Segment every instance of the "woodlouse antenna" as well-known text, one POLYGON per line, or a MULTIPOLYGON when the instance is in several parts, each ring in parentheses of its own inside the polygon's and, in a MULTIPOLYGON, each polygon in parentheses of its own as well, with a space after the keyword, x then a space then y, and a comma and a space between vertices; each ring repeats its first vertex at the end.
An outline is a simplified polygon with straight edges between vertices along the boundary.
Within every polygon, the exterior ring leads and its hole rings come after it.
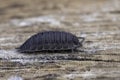
POLYGON ((84 43, 82 42, 86 39, 83 37, 78 37, 78 39, 82 39, 80 41, 80 43, 84 43))

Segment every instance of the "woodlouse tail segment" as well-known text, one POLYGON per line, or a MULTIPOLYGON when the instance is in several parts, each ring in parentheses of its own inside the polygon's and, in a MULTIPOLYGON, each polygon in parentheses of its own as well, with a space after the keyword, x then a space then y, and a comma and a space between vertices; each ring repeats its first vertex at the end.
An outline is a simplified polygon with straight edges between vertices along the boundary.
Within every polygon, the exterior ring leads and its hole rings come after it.
POLYGON ((86 39, 83 37, 78 37, 78 38, 80 41, 80 43, 84 43, 82 42, 86 39))

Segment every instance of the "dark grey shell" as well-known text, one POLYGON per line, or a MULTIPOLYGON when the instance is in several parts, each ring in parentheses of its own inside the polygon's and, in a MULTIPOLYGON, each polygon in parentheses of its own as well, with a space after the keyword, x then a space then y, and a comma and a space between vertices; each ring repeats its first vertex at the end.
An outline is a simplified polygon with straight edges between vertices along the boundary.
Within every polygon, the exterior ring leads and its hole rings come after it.
POLYGON ((84 38, 80 37, 79 38, 72 34, 67 32, 61 31, 43 31, 45 32, 41 32, 36 34, 31 37, 22 45, 18 48, 17 48, 19 52, 23 53, 34 52, 49 51, 65 51, 70 50, 72 51, 77 49, 77 48, 82 46, 82 41, 83 43, 84 38), (79 39, 82 39, 80 42, 79 39))

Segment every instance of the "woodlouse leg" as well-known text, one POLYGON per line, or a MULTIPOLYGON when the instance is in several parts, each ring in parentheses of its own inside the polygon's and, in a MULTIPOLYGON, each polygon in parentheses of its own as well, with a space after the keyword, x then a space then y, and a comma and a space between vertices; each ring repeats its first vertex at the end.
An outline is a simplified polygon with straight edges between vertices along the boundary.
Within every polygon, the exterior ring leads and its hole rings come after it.
POLYGON ((42 50, 45 50, 44 45, 42 45, 42 50))
POLYGON ((75 50, 78 52, 86 52, 82 49, 78 50, 78 49, 75 50))
POLYGON ((73 54, 74 50, 72 47, 72 52, 73 54))

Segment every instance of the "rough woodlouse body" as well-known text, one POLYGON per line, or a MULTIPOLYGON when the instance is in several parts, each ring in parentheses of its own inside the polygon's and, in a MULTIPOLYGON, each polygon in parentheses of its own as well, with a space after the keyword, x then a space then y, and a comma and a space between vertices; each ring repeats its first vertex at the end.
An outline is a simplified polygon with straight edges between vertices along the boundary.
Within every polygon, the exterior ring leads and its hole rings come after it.
POLYGON ((45 32, 41 32, 36 34, 31 37, 23 44, 18 48, 17 49, 19 52, 24 53, 31 53, 35 52, 48 51, 74 51, 78 49, 76 48, 82 47, 82 43, 84 40, 84 38, 82 37, 77 37, 74 35, 70 33, 62 31, 43 31, 45 32), (81 39, 81 41, 78 40, 81 39))

